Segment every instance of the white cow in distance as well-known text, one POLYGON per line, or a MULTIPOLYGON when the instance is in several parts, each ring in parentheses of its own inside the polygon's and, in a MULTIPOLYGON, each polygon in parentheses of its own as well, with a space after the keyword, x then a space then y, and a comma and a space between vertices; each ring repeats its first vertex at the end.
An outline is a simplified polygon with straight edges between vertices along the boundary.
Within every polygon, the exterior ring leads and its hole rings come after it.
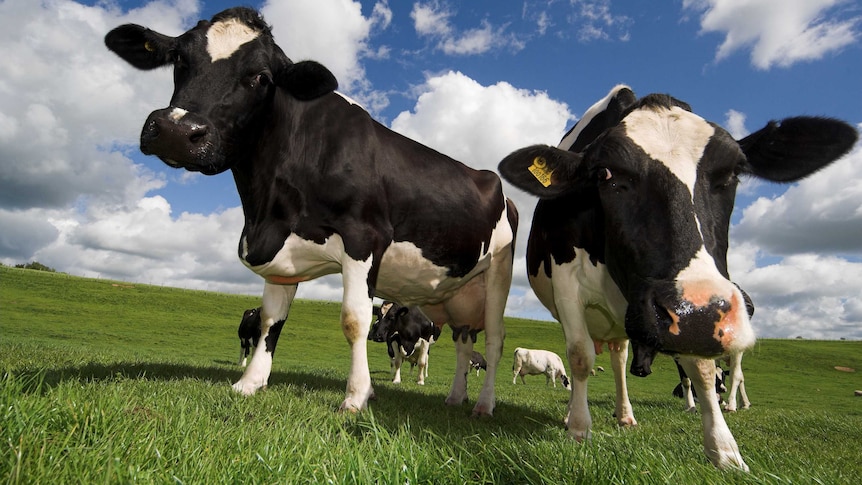
POLYGON ((513 377, 513 384, 516 384, 518 375, 525 385, 524 375, 533 375, 546 374, 546 383, 552 383, 556 388, 556 378, 559 377, 562 384, 565 389, 571 390, 569 379, 567 378, 562 360, 558 355, 552 352, 544 350, 528 349, 517 347, 514 352, 513 377))

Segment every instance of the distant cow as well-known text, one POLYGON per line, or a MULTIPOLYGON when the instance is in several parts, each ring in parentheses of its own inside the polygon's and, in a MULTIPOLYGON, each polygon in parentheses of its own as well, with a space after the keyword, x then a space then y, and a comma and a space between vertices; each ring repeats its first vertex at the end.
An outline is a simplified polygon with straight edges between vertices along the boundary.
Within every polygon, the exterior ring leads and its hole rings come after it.
POLYGON ((245 367, 247 363, 247 359, 253 347, 257 347, 260 336, 260 308, 248 309, 244 313, 238 328, 238 335, 240 342, 240 350, 239 365, 245 367))
POLYGON ((471 355, 470 362, 470 366, 475 370, 478 377, 480 369, 485 370, 487 369, 487 363, 482 354, 474 350, 471 355))
POLYGON ((751 405, 745 389, 744 376, 742 369, 742 363, 743 352, 738 352, 722 358, 728 367, 727 378, 730 382, 728 389, 727 402, 724 409, 729 412, 733 412, 737 411, 737 393, 740 394, 742 402, 742 409, 748 409, 751 405))
POLYGON ((390 359, 393 372, 393 383, 401 383, 401 368, 404 360, 410 361, 411 367, 419 365, 417 383, 423 386, 428 375, 428 364, 430 347, 439 338, 440 328, 436 326, 416 307, 408 308, 393 302, 385 301, 380 308, 378 318, 368 338, 377 342, 385 342, 390 359))
MULTIPOLYGON (((265 279, 261 313, 261 336, 267 344, 258 346, 242 377, 232 387, 246 396, 267 385, 277 338, 271 330, 286 319, 300 283, 331 274, 341 274, 343 288, 340 326, 352 351, 345 397, 338 410, 356 412, 365 408, 373 392, 367 358, 367 340, 374 295, 418 307, 437 325, 448 324, 462 336, 485 330, 485 352, 489 368, 472 414, 492 416, 495 404, 494 384, 504 338, 503 316, 511 282, 518 211, 504 195, 500 178, 492 171, 476 170, 393 131, 374 120, 365 109, 336 92, 337 80, 325 66, 313 61, 293 62, 274 41, 272 30, 257 11, 239 6, 221 12, 174 38, 135 24, 120 25, 105 36, 106 46, 137 69, 171 68, 175 87, 168 106, 150 113, 140 135, 141 152, 159 157, 166 165, 208 175, 231 171, 243 207, 244 225, 237 248, 241 262, 265 279)), ((456 341, 456 369, 446 404, 459 405, 467 400, 466 376, 474 340, 456 341)))
POLYGON ((525 384, 524 375, 538 375, 542 374, 546 375, 546 385, 551 382, 556 388, 556 379, 558 376, 564 388, 571 390, 570 382, 566 375, 564 366, 561 358, 555 353, 547 350, 527 349, 519 347, 515 349, 514 353, 513 374, 513 384, 516 384, 517 379, 520 375, 523 384, 525 384))
MULTIPOLYGON (((755 340, 742 291, 730 281, 727 266, 728 232, 739 177, 745 175, 778 182, 791 182, 807 176, 849 152, 859 135, 855 127, 829 118, 795 117, 772 123, 737 142, 724 128, 695 115, 687 104, 668 95, 654 94, 638 99, 627 86, 615 86, 606 97, 592 106, 563 138, 558 147, 536 145, 513 152, 498 165, 502 176, 514 185, 539 197, 527 246, 527 276, 539 300, 564 327, 568 357, 574 383, 565 423, 571 436, 578 440, 590 439, 591 420, 587 400, 587 378, 595 360, 594 342, 618 342, 610 354, 616 381, 616 414, 619 425, 636 425, 626 388, 624 368, 631 338, 636 354, 658 351, 676 355, 700 394, 712 393, 716 357, 751 348, 755 340)), ((716 467, 748 469, 717 403, 710 399, 701 402, 705 453, 716 467)), ((645 374, 648 370, 638 355, 636 373, 645 374)))
MULTIPOLYGON (((676 364, 680 377, 680 382, 674 389, 672 393, 675 397, 681 398, 685 400, 685 410, 688 412, 696 412, 695 404, 698 399, 697 391, 692 388, 690 379, 677 361, 676 364)), ((715 379, 714 398, 720 403, 722 399, 721 395, 727 392, 725 381, 726 374, 720 366, 716 365, 715 370, 715 379)))

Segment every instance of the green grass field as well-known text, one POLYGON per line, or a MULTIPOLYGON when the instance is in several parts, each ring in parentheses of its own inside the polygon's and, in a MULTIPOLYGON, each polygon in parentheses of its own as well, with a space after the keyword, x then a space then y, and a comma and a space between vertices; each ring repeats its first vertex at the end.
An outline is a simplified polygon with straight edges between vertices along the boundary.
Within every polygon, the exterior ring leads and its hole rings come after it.
MULTIPOLYGON (((444 406, 454 370, 454 347, 447 334, 432 348, 427 386, 416 386, 415 375, 405 369, 401 386, 389 382, 389 364, 384 345, 369 342, 370 366, 377 397, 366 411, 353 416, 335 412, 344 395, 350 352, 338 326, 339 303, 296 301, 281 337, 268 389, 250 397, 237 396, 228 386, 239 377, 237 327, 243 310, 259 305, 257 298, 72 277, 66 275, 1 267, 0 280, 0 479, 7 483, 174 483, 197 484, 238 483, 549 483, 737 483, 862 484, 862 398, 853 395, 862 385, 862 342, 761 340, 743 361, 752 408, 725 416, 751 472, 724 472, 714 469, 703 455, 700 417, 683 412, 683 402, 670 396, 678 376, 670 358, 659 357, 649 378, 629 377, 630 393, 639 427, 619 430, 613 421, 613 381, 607 354, 599 355, 597 364, 609 370, 589 380, 594 440, 582 445, 568 439, 562 425, 569 392, 546 387, 544 376, 527 377, 527 385, 511 385, 511 352, 518 346, 550 349, 564 356, 563 335, 557 323, 507 319, 505 352, 496 383, 498 402, 493 419, 470 419, 473 401, 458 407, 444 406), (856 372, 839 372, 834 366, 852 367, 856 372)), ((469 376, 469 396, 475 400, 482 380, 469 376)))

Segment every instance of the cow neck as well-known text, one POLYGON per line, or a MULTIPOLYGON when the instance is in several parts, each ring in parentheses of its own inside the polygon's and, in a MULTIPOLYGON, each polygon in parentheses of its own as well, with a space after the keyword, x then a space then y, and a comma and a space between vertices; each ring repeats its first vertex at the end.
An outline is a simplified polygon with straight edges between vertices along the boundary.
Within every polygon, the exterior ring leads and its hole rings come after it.
POLYGON ((270 108, 261 112, 260 121, 252 131, 258 134, 245 138, 255 140, 239 152, 250 154, 233 164, 231 168, 242 205, 244 216, 243 236, 240 242, 240 253, 247 251, 246 261, 252 265, 261 264, 271 260, 287 238, 297 227, 303 206, 300 188, 295 185, 292 155, 296 153, 296 132, 308 105, 276 90, 270 108), (244 242, 248 248, 242 248, 244 242))

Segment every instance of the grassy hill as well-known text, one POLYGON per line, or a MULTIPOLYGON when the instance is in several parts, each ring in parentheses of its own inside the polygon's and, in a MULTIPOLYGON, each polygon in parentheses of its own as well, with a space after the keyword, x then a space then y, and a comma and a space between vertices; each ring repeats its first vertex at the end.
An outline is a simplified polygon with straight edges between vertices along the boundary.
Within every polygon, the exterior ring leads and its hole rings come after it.
MULTIPOLYGON (((389 382, 389 364, 384 345, 369 342, 370 365, 377 397, 368 410, 355 416, 334 413, 343 398, 350 352, 338 325, 339 303, 297 300, 280 339, 268 390, 247 398, 233 394, 228 385, 239 377, 237 327, 243 310, 259 305, 257 298, 72 277, 66 275, 1 267, 0 278, 0 479, 7 483, 260 483, 725 483, 862 483, 862 398, 852 394, 862 387, 862 342, 761 340, 743 361, 752 409, 725 416, 752 473, 716 471, 703 456, 700 417, 682 412, 682 402, 670 396, 678 376, 670 358, 659 357, 649 378, 629 377, 630 393, 639 427, 619 430, 612 419, 614 392, 607 353, 599 356, 597 364, 608 370, 590 379, 590 402, 594 425, 592 443, 580 445, 568 439, 561 424, 569 392, 546 387, 544 376, 527 377, 527 385, 511 385, 511 353, 516 346, 550 349, 564 356, 565 346, 559 324, 507 318, 507 340, 497 382, 498 405, 493 419, 469 419, 472 402, 459 407, 443 406, 454 371, 454 347, 447 333, 432 349, 427 386, 416 386, 415 376, 406 370, 400 387, 389 382), (835 366, 854 368, 857 372, 840 372, 835 366)), ((470 399, 476 398, 483 376, 469 376, 470 399)))

